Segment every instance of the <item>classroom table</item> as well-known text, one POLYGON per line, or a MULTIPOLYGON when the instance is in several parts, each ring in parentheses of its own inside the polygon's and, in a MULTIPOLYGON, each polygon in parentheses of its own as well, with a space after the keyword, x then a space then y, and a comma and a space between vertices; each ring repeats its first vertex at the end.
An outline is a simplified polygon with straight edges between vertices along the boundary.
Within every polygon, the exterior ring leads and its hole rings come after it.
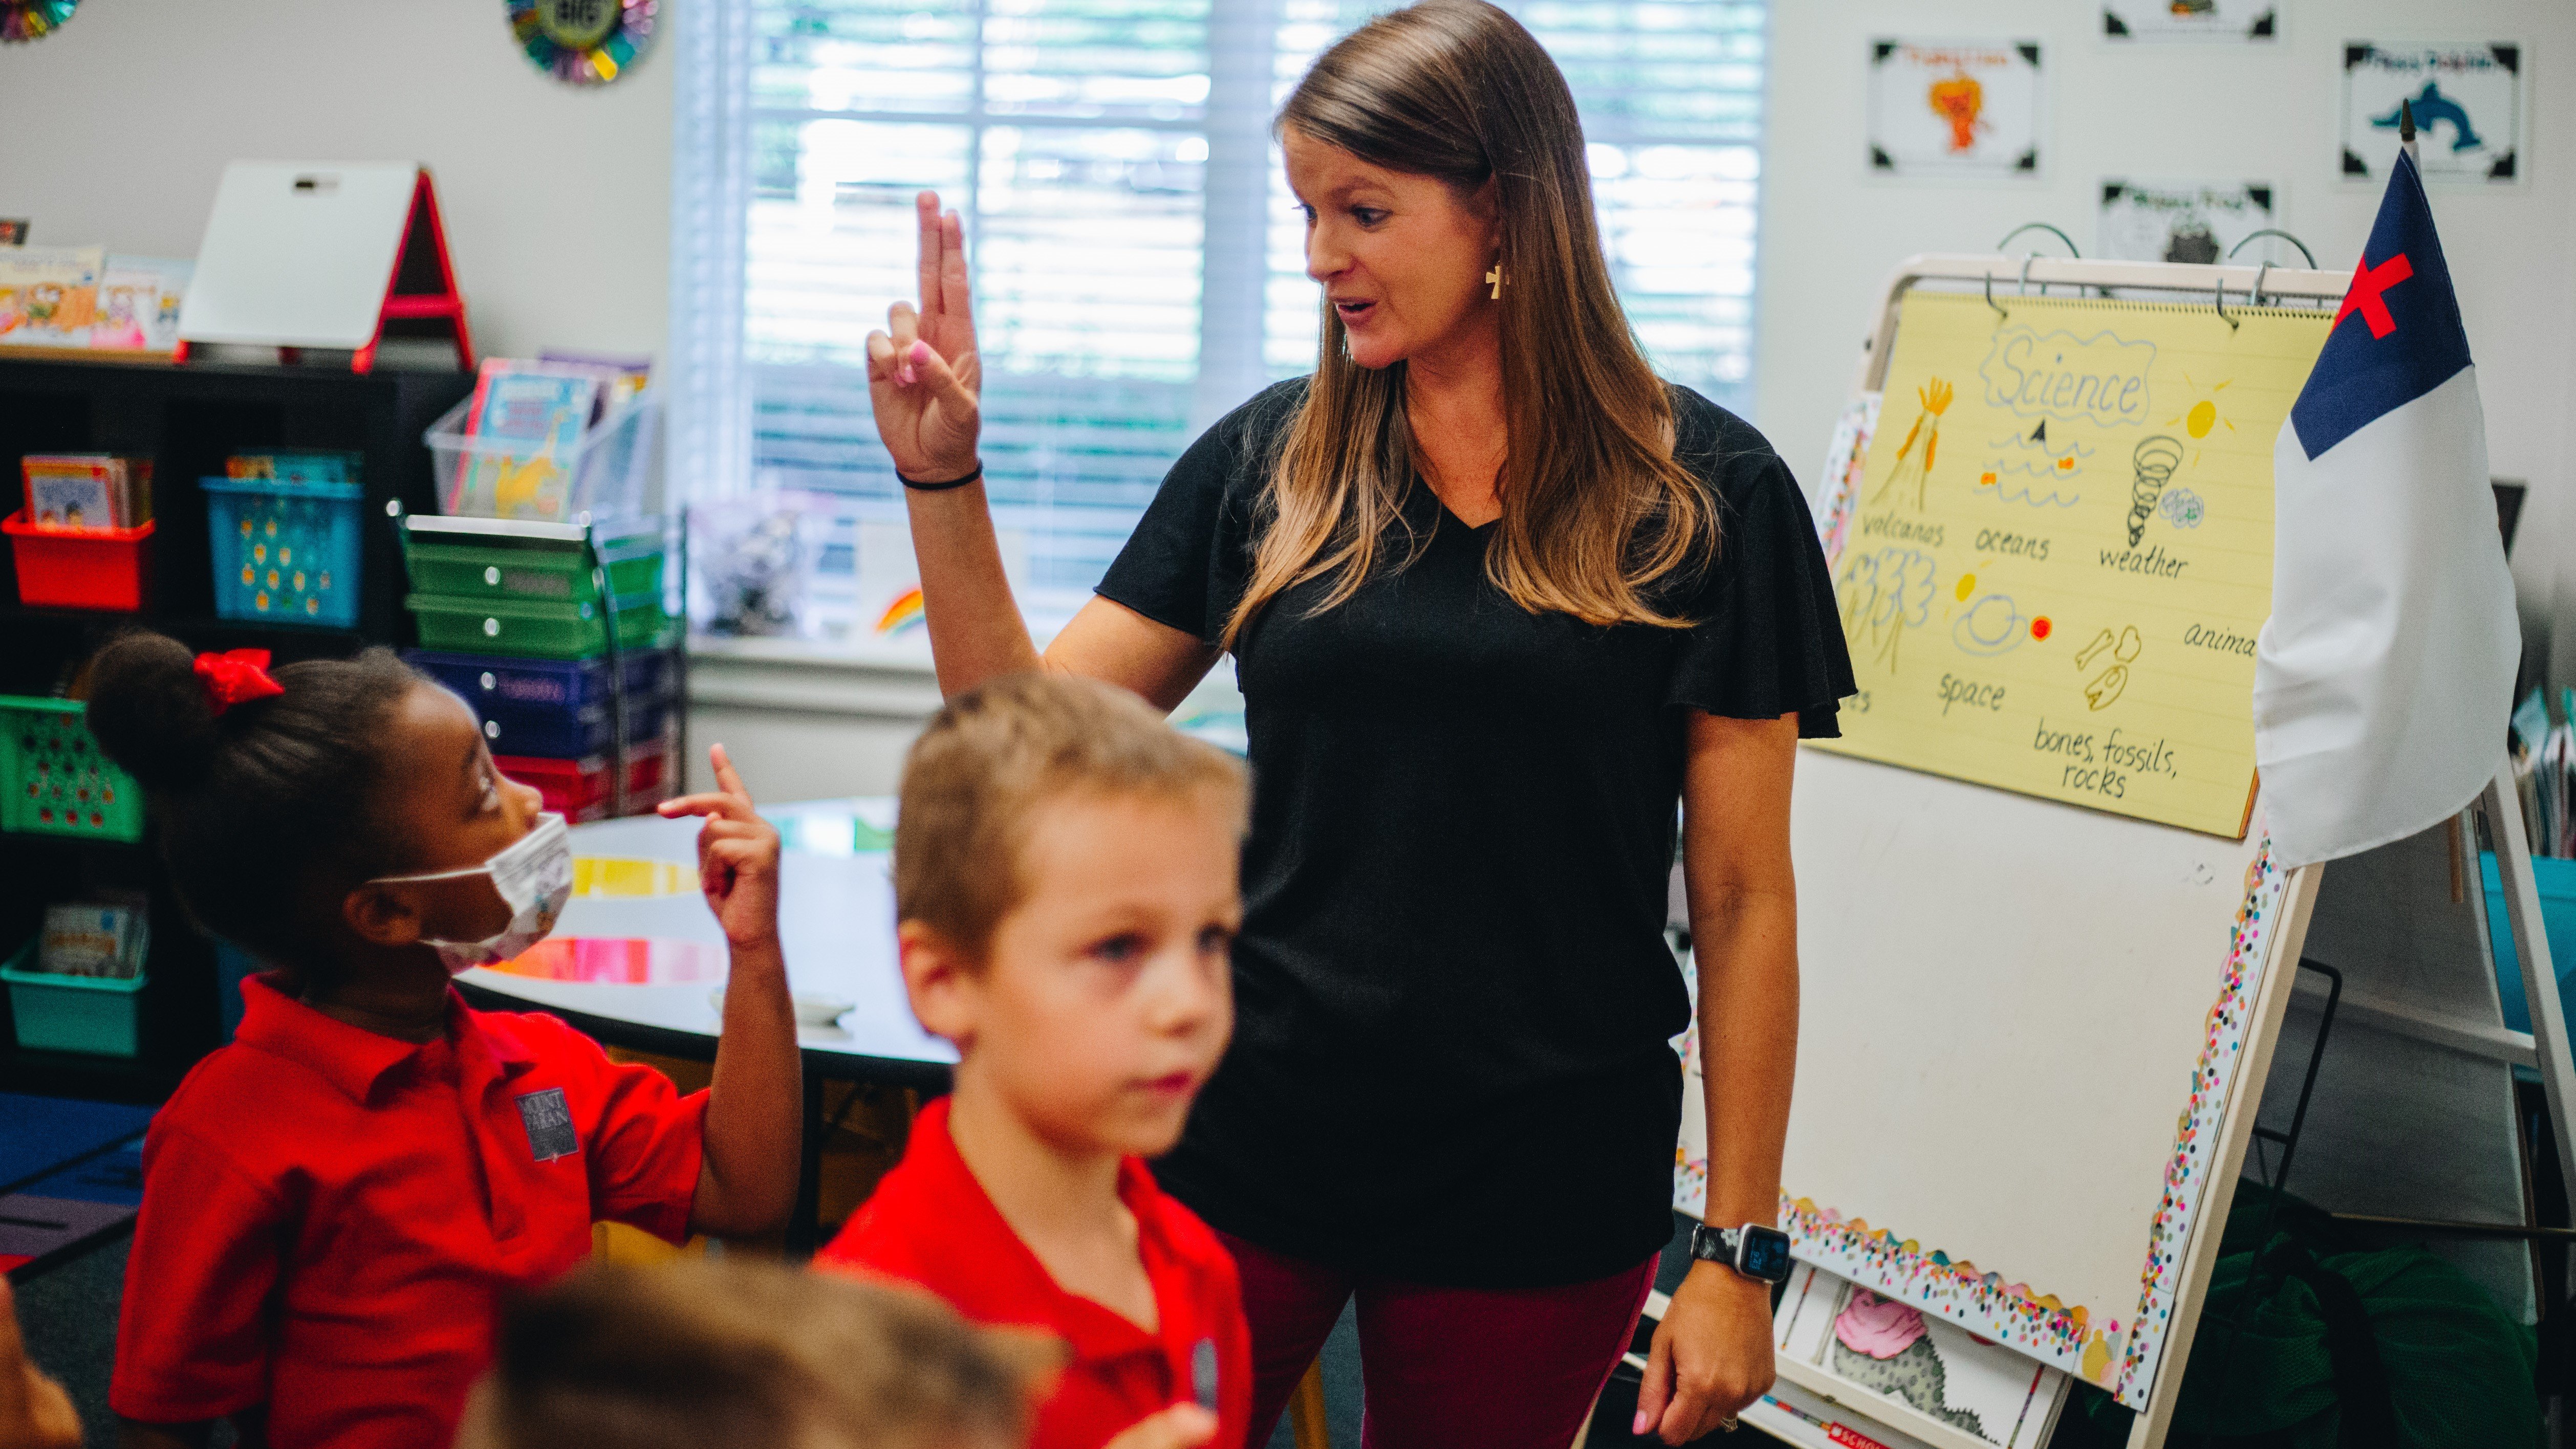
MULTIPOLYGON (((695 877, 697 820, 641 816, 574 826, 575 891, 552 937, 515 961, 463 973, 457 984, 478 1008, 543 1009, 611 1046, 687 1059, 713 1060, 720 1021, 718 998, 729 965, 725 940, 695 877)), ((780 931, 792 991, 800 997, 850 1006, 831 1025, 801 1025, 806 1138, 789 1249, 802 1254, 815 1246, 824 1081, 833 1080, 945 1091, 956 1052, 913 1019, 897 968, 889 855, 894 803, 890 798, 858 798, 764 807, 761 813, 781 830, 780 931)))

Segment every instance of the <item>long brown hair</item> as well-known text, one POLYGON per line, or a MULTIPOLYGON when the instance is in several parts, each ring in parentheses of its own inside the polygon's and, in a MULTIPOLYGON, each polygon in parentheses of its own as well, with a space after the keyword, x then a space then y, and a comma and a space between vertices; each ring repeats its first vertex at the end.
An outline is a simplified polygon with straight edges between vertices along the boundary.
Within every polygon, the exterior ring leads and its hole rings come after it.
MULTIPOLYGON (((1502 516, 1485 555, 1488 577, 1516 605, 1600 624, 1688 625, 1652 598, 1653 585, 1679 569, 1714 558, 1719 532, 1715 501, 1675 458, 1671 398, 1639 349, 1613 291, 1596 226, 1581 121, 1561 73, 1535 38, 1507 13, 1481 0, 1426 0, 1370 21, 1322 54, 1293 92, 1274 123, 1393 171, 1439 178, 1462 200, 1494 180, 1504 284, 1498 303, 1507 451, 1497 484, 1502 516)), ((1279 593, 1320 576, 1335 579, 1317 612, 1345 603, 1377 567, 1381 538, 1396 520, 1412 472, 1403 362, 1370 372, 1351 359, 1342 323, 1328 300, 1321 305, 1320 360, 1303 404, 1271 460, 1263 529, 1248 588, 1228 620, 1223 641, 1231 648, 1251 619, 1279 593)))

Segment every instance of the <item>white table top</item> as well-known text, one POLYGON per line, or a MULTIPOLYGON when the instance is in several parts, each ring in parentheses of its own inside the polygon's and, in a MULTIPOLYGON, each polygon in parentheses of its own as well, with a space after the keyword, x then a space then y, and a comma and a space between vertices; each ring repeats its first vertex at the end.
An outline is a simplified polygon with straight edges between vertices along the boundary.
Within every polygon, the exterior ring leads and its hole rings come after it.
MULTIPOLYGON (((709 1052, 720 1027, 715 998, 728 966, 724 937, 696 884, 696 819, 669 820, 647 815, 575 826, 576 892, 551 938, 517 961, 464 973, 460 984, 568 1015, 610 1043, 651 1050, 656 1032, 697 1038, 709 1052), (644 1028, 621 1041, 618 1027, 644 1028)), ((768 806, 761 812, 782 830, 781 935, 793 992, 852 1003, 835 1025, 802 1027, 798 1036, 812 1066, 833 1076, 879 1078, 907 1085, 942 1078, 957 1056, 948 1043, 925 1032, 911 1014, 897 967, 887 841, 895 810, 889 797, 768 806)))

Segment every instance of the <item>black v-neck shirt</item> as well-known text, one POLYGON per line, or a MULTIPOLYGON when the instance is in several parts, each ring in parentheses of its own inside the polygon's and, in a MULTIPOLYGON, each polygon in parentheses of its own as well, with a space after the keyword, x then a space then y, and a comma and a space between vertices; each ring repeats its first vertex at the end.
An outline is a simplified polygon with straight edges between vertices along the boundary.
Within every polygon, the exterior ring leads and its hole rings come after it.
MULTIPOLYGON (((1253 786, 1232 1045, 1159 1180, 1215 1226, 1281 1253, 1415 1282, 1489 1288, 1579 1283, 1634 1267, 1668 1239, 1681 1070, 1669 1040, 1689 1024, 1688 992, 1663 937, 1688 708, 1749 719, 1798 712, 1804 735, 1836 734, 1836 701, 1853 690, 1837 605, 1806 505, 1782 462, 1754 429, 1689 389, 1675 387, 1676 454, 1720 499, 1721 549, 1669 602, 1692 627, 1600 626, 1524 611, 1484 573, 1491 528, 1469 529, 1417 481, 1380 567, 1350 600, 1320 615, 1321 580, 1285 591, 1246 629, 1236 651, 1253 786)), ((1305 379, 1273 386, 1214 426, 1174 466, 1099 588, 1102 596, 1212 643, 1247 584, 1270 445, 1303 403, 1305 379)))

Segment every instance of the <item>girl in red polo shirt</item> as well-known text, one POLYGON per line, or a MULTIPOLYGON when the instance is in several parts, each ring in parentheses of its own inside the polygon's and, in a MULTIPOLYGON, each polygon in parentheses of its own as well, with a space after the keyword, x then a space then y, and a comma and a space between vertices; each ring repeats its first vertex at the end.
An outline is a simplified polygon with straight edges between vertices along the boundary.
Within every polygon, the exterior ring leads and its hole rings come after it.
POLYGON ((571 889, 566 823, 495 770, 472 710, 383 651, 268 669, 264 650, 197 656, 167 637, 136 633, 108 645, 93 663, 89 723, 107 754, 142 782, 177 894, 200 923, 279 968, 248 982, 237 1039, 197 1065, 146 1136, 144 1197, 128 1268, 111 1401, 131 1445, 200 1444, 220 1417, 277 1449, 409 1449, 446 1444, 490 1346, 503 1296, 550 1280, 589 1254, 595 1220, 625 1221, 677 1243, 693 1232, 756 1235, 784 1223, 796 1180, 799 1060, 776 927, 777 833, 758 819, 720 747, 713 757, 722 792, 665 803, 664 814, 701 814, 700 875, 733 954, 714 1089, 685 1097, 649 1067, 611 1064, 596 1045, 550 1017, 470 1011, 448 984, 455 971, 512 957, 549 932, 571 889))

